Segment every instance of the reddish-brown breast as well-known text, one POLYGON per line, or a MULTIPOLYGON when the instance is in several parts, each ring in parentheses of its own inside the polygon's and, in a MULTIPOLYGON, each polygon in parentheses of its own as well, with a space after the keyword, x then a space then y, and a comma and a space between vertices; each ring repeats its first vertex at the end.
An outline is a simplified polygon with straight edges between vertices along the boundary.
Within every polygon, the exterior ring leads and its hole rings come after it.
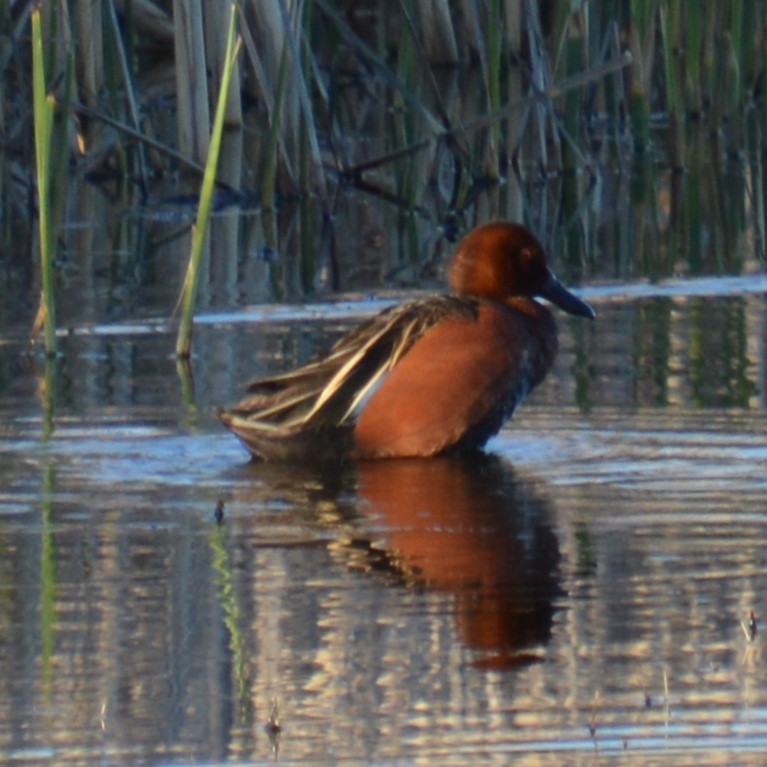
POLYGON ((354 431, 355 452, 358 457, 432 456, 440 453, 472 450, 482 446, 498 430, 531 389, 541 382, 553 363, 557 349, 557 327, 551 312, 532 297, 544 296, 568 312, 593 318, 593 310, 564 288, 548 268, 543 248, 535 237, 522 226, 507 222, 494 222, 474 229, 461 241, 451 263, 449 277, 454 294, 477 303, 476 315, 445 318, 425 333, 391 371, 359 415, 354 431))
POLYGON ((479 301, 476 319, 461 317, 445 319, 425 334, 393 369, 368 402, 359 417, 354 432, 355 451, 358 457, 430 456, 445 452, 469 451, 480 447, 495 434, 528 392, 540 382, 551 365, 557 350, 556 326, 551 314, 545 307, 525 298, 525 312, 491 301, 479 301))

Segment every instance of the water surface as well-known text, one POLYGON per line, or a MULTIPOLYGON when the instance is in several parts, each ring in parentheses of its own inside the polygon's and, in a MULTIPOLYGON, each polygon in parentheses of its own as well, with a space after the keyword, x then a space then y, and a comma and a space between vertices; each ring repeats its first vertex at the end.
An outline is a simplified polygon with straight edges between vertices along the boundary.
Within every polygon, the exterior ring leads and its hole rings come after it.
POLYGON ((551 376, 477 460, 393 461, 328 470, 249 464, 244 449, 209 415, 214 405, 235 400, 248 376, 305 359, 375 307, 368 302, 200 317, 191 377, 177 369, 163 322, 77 326, 63 339, 64 355, 54 367, 23 355, 22 333, 9 332, 0 348, 0 723, 0 761, 7 764, 320 764, 761 764, 767 743, 767 689, 761 646, 767 584, 767 417, 765 413, 764 292, 729 290, 725 279, 717 290, 682 289, 645 297, 629 286, 593 292, 598 323, 562 319, 562 350, 551 376), (279 730, 265 726, 276 701, 279 730), (223 524, 213 518, 218 501, 224 502, 223 524))

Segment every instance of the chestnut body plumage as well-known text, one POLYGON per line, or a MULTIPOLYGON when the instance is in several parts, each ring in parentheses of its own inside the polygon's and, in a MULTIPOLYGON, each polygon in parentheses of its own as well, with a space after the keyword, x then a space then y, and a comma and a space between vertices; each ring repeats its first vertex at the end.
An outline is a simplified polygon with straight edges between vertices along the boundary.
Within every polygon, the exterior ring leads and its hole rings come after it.
POLYGON ((460 241, 450 265, 449 278, 452 294, 418 299, 383 311, 340 340, 328 354, 296 370, 250 383, 248 396, 232 408, 219 411, 219 418, 237 435, 255 458, 279 460, 321 458, 329 453, 359 458, 422 457, 477 450, 496 433, 524 398, 545 376, 557 355, 557 327, 551 311, 534 297, 544 297, 568 313, 593 319, 591 307, 564 288, 548 268, 543 247, 521 224, 494 222, 473 229, 460 241))

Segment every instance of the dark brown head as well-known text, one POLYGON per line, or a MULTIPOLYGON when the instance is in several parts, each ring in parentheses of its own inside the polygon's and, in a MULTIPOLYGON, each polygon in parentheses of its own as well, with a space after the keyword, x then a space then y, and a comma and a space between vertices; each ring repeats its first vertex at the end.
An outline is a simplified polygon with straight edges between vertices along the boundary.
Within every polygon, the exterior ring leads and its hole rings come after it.
POLYGON ((565 288, 547 266, 545 250, 535 236, 520 224, 498 221, 479 226, 468 233, 459 243, 449 268, 449 284, 456 294, 490 299, 504 303, 512 298, 542 296, 569 313, 593 319, 595 314, 592 308, 565 288))

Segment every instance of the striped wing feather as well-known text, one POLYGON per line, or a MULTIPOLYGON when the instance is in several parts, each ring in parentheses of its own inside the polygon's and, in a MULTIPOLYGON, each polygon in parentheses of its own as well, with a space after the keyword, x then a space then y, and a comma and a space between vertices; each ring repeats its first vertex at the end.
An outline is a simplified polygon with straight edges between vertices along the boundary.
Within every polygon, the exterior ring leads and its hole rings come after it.
POLYGON ((225 414, 236 421, 247 420, 252 426, 264 429, 292 430, 298 428, 321 428, 327 426, 341 426, 349 421, 359 404, 381 379, 428 329, 445 317, 451 315, 476 316, 476 303, 450 296, 435 296, 430 298, 396 306, 379 314, 336 343, 328 354, 288 373, 252 381, 248 387, 249 395, 225 414))

